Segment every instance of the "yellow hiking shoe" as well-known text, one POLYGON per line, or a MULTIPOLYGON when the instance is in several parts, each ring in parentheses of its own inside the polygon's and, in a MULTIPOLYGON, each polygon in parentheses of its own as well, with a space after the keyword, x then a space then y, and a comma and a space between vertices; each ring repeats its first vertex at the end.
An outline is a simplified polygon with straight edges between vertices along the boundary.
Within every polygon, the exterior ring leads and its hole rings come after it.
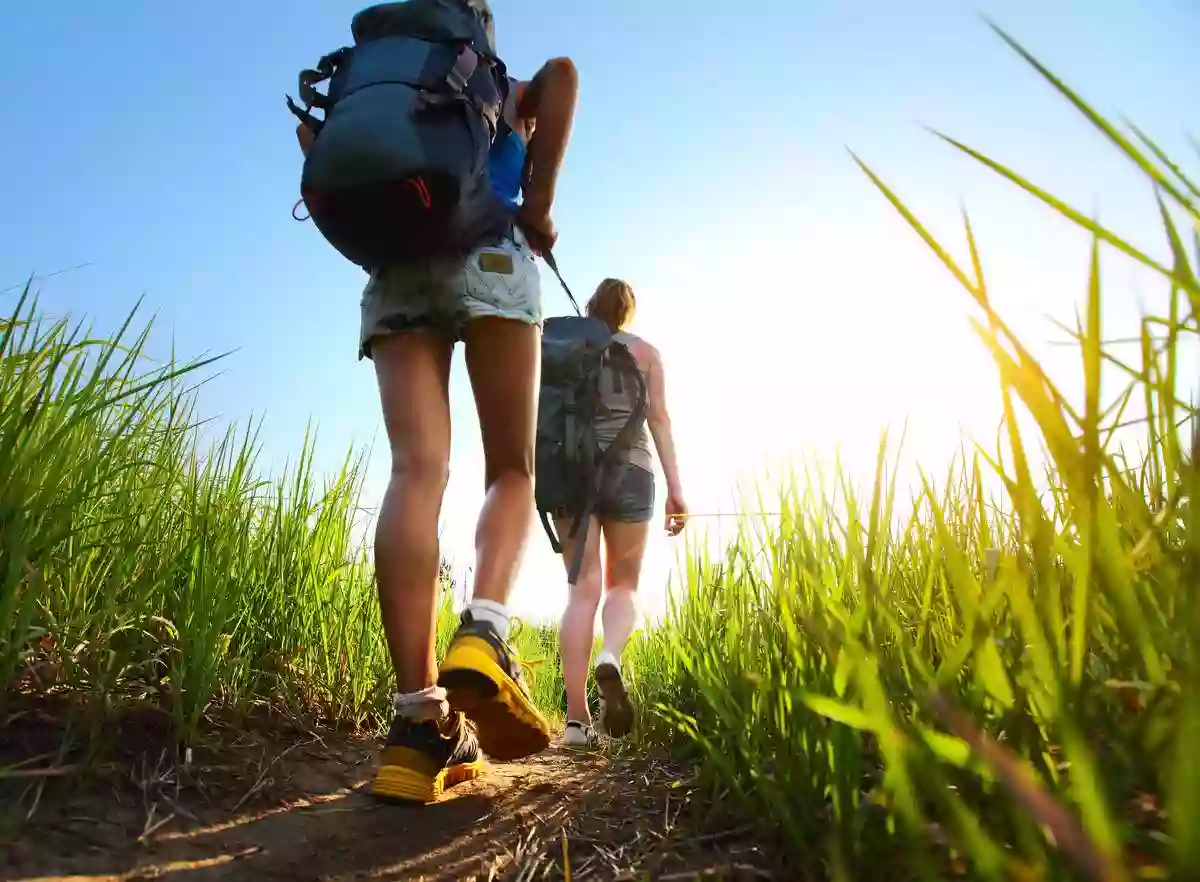
POLYGON ((468 610, 462 614, 461 624, 450 645, 440 669, 438 684, 447 690, 447 699, 452 709, 462 712, 476 724, 480 748, 491 758, 506 761, 520 759, 545 749, 550 743, 549 725, 533 704, 514 652, 488 622, 475 621, 468 610))
POLYGON ((426 804, 436 801, 446 789, 481 776, 486 770, 487 766, 472 726, 460 713, 452 713, 449 719, 439 724, 433 720, 413 721, 401 716, 395 717, 380 759, 380 766, 372 786, 372 795, 383 799, 426 804))

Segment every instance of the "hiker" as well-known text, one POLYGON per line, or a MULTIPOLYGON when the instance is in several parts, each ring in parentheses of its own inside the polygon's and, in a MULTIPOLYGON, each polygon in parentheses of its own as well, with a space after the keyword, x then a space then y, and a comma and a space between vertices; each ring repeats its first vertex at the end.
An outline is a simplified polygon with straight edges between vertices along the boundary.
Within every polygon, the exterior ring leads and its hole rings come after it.
MULTIPOLYGON (((383 69, 388 64, 426 76, 434 50, 410 38, 399 47, 419 46, 419 63, 372 56, 375 67, 362 66, 379 95, 394 88, 397 101, 449 102, 471 98, 442 116, 396 115, 394 109, 384 125, 427 128, 406 142, 470 134, 464 127, 439 134, 438 126, 455 126, 506 90, 507 98, 494 104, 500 118, 487 157, 490 188, 483 211, 459 228, 459 241, 372 269, 362 297, 360 351, 374 363, 391 456, 391 474, 376 526, 374 557, 383 624, 397 682, 394 716, 372 790, 378 797, 433 802, 445 788, 482 774, 484 757, 513 761, 549 746, 549 726, 532 702, 516 656, 508 644, 509 617, 506 602, 525 547, 533 504, 533 461, 542 310, 535 255, 552 247, 557 237, 551 217, 557 178, 569 139, 577 93, 577 72, 566 57, 548 61, 529 82, 512 81, 500 67, 487 70, 475 58, 449 57, 454 69, 419 92, 383 69), (450 444, 449 377, 453 345, 462 339, 484 447, 486 497, 477 523, 474 592, 439 671, 434 664, 439 561, 438 520, 447 481, 450 444), (445 82, 455 91, 441 94, 445 82)), ((355 52, 375 51, 380 36, 481 27, 474 48, 494 54, 493 20, 484 0, 413 0, 370 7, 354 17, 355 52), (416 16, 422 29, 410 31, 416 16)), ((346 231, 319 193, 308 205, 325 208, 325 236, 347 255, 378 245, 387 230, 346 231)), ((428 211, 442 193, 427 176, 412 174, 392 196, 410 189, 428 211)), ((297 133, 310 161, 322 140, 302 123, 297 133)), ((327 110, 325 119, 346 127, 363 123, 327 110)), ((441 148, 427 162, 449 162, 454 152, 441 148)), ((343 99, 347 102, 371 90, 362 88, 343 99)), ((375 209, 400 212, 396 203, 375 209)), ((414 236, 430 230, 416 223, 414 236)))
POLYGON ((601 466, 590 516, 571 538, 572 518, 561 514, 554 520, 568 574, 578 554, 578 574, 569 585, 569 601, 561 622, 560 643, 567 701, 567 719, 563 743, 573 747, 592 747, 598 742, 587 700, 587 681, 593 646, 596 615, 602 604, 603 648, 596 660, 595 677, 600 696, 599 721, 601 730, 613 737, 627 736, 633 724, 633 709, 622 677, 620 658, 637 620, 636 596, 655 500, 651 435, 666 479, 665 532, 674 537, 682 530, 687 512, 678 471, 669 413, 666 405, 664 368, 657 348, 627 330, 637 306, 632 288, 622 280, 604 279, 586 305, 586 315, 603 322, 615 341, 631 354, 644 380, 644 421, 638 419, 635 383, 621 382, 615 361, 608 361, 599 378, 600 407, 592 425, 600 452, 614 445, 627 422, 633 431, 621 445, 618 455, 601 466), (601 542, 605 550, 605 566, 601 565, 601 542))

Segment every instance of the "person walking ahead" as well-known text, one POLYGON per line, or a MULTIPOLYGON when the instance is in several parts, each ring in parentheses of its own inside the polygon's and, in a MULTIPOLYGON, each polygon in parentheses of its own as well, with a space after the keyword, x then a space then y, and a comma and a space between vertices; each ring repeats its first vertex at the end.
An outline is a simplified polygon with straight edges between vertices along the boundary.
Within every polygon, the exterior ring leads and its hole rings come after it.
MULTIPOLYGON (((682 530, 687 512, 678 471, 671 422, 666 403, 664 366, 657 348, 627 330, 637 306, 632 288, 620 279, 603 280, 587 304, 587 315, 600 319, 633 356, 645 380, 646 416, 619 455, 603 466, 592 516, 571 538, 571 518, 556 518, 556 527, 568 573, 581 541, 584 545, 578 576, 570 588, 569 602, 561 621, 560 644, 567 700, 567 720, 563 742, 569 746, 595 746, 597 739, 587 701, 587 681, 593 646, 596 615, 602 603, 603 649, 597 658, 595 676, 600 696, 600 729, 614 737, 624 737, 632 727, 634 711, 623 680, 620 658, 637 620, 636 596, 655 500, 651 436, 662 465, 666 482, 666 531, 674 537, 682 530), (605 551, 605 564, 601 564, 601 543, 605 551)), ((593 426, 598 447, 604 451, 612 444, 637 408, 637 393, 632 383, 622 383, 612 368, 605 368, 600 377, 600 409, 593 426)))
MULTIPOLYGON (((382 620, 397 683, 392 723, 372 790, 376 796, 422 802, 435 800, 444 788, 478 776, 485 767, 484 754, 503 761, 522 758, 548 746, 549 726, 534 706, 507 637, 509 624, 506 602, 526 544, 533 504, 533 461, 542 313, 535 254, 553 246, 557 236, 551 217, 558 174, 569 139, 578 88, 576 69, 568 58, 548 61, 530 82, 512 82, 490 155, 491 175, 500 221, 480 236, 465 258, 431 254, 373 269, 362 297, 359 355, 373 361, 391 456, 391 475, 377 520, 374 553, 382 620), (486 496, 477 524, 474 593, 439 671, 434 663, 439 560, 438 520, 447 481, 450 444, 449 374, 454 343, 462 339, 484 447, 486 496)), ((483 0, 468 0, 472 10, 487 27, 488 42, 494 45, 491 14, 483 0)), ((321 138, 302 124, 297 133, 306 155, 321 138)), ((430 197, 419 177, 408 180, 428 206, 430 197)))

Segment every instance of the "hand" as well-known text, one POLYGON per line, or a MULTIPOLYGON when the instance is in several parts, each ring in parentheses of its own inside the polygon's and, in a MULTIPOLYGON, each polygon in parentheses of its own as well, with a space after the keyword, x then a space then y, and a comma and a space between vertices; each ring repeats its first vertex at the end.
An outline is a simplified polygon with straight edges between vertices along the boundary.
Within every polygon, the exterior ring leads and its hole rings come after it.
POLYGON ((680 492, 669 493, 666 502, 666 515, 664 528, 669 535, 673 537, 678 535, 684 528, 688 511, 686 504, 680 492))
POLYGON ((552 249, 557 241, 558 235, 549 213, 549 205, 543 205, 539 202, 525 199, 517 210, 516 220, 534 252, 540 255, 552 249))

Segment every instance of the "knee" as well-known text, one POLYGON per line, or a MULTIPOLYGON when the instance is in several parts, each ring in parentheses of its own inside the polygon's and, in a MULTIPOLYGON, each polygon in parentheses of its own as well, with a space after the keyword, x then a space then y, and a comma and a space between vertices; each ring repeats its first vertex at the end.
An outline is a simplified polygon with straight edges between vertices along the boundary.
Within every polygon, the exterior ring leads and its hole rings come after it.
POLYGON ((593 569, 584 569, 579 575, 575 584, 570 587, 570 601, 578 606, 595 610, 599 605, 602 594, 602 581, 600 571, 593 569))
POLYGON ((624 593, 633 594, 637 591, 640 579, 640 567, 635 566, 627 567, 610 565, 607 575, 606 586, 607 594, 624 593))
POLYGON ((391 480, 413 484, 439 491, 444 490, 449 478, 449 466, 448 451, 408 448, 410 449, 392 449, 391 454, 391 480))
POLYGON ((629 582, 611 582, 608 584, 604 593, 604 599, 605 603, 628 603, 636 605, 637 585, 635 578, 631 585, 629 582))
POLYGON ((508 487, 519 488, 532 493, 534 485, 534 478, 533 455, 531 450, 527 456, 515 457, 506 461, 487 463, 485 478, 486 489, 490 489, 494 485, 500 483, 508 487))

